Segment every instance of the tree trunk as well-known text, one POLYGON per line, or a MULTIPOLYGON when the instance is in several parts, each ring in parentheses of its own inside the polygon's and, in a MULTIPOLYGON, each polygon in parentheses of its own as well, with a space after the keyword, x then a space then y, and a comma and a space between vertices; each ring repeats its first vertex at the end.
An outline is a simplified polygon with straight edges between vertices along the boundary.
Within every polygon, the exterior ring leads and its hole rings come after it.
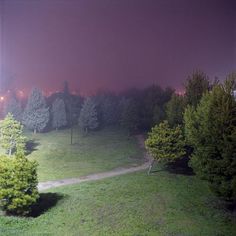
POLYGON ((149 167, 148 171, 148 175, 150 175, 150 174, 155 162, 159 163, 157 162, 159 162, 159 158, 158 160, 153 159, 149 167))
POLYGON ((37 129, 34 129, 34 133, 35 135, 37 131, 35 130, 37 129))
POLYGON ((12 152, 12 149, 10 147, 8 154, 8 156, 11 156, 12 152))

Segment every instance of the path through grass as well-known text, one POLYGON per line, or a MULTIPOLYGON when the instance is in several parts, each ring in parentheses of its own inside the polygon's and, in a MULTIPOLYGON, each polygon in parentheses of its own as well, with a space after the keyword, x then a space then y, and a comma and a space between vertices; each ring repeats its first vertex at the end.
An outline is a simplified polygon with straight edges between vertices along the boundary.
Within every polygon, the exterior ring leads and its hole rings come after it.
POLYGON ((67 178, 84 176, 85 175, 101 172, 124 166, 135 166, 141 164, 143 161, 143 155, 142 151, 139 147, 135 137, 128 137, 124 131, 117 129, 105 129, 100 131, 94 132, 86 136, 81 135, 78 130, 74 130, 74 144, 70 146, 70 130, 54 131, 47 133, 34 135, 31 133, 27 133, 28 138, 32 139, 35 141, 32 153, 27 156, 31 159, 35 160, 39 163, 38 170, 39 181, 53 180, 67 178))
POLYGON ((27 218, 0 217, 0 235, 8 236, 13 235, 47 235, 70 236, 74 235, 85 236, 89 235, 92 236, 126 236, 160 236, 202 236, 231 236, 235 235, 236 229, 236 221, 234 217, 218 203, 216 198, 211 194, 205 183, 200 181, 194 176, 188 176, 172 174, 161 170, 154 175, 148 176, 144 172, 140 172, 98 181, 63 187, 53 189, 43 196, 43 200, 40 205, 48 209, 47 203, 52 204, 53 207, 36 218, 25 219, 27 218))

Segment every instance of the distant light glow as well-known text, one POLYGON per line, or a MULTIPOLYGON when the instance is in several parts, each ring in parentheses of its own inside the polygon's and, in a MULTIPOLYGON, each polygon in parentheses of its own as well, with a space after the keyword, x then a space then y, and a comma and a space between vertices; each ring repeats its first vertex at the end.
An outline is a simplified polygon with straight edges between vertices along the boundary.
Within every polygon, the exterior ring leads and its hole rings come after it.
POLYGON ((3 102, 5 98, 2 96, 0 98, 1 103, 2 102, 3 102))

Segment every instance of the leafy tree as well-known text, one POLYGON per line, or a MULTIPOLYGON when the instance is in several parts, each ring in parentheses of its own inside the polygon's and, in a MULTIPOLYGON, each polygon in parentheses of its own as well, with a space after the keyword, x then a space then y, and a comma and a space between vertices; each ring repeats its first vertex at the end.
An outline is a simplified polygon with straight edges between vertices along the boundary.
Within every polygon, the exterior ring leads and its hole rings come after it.
POLYGON ((169 88, 163 89, 160 86, 156 85, 152 85, 144 90, 142 95, 141 96, 141 112, 140 110, 141 116, 141 120, 142 124, 141 125, 144 129, 148 130, 156 124, 158 124, 164 120, 165 118, 165 105, 170 99, 173 92, 173 89, 169 88))
POLYGON ((204 95, 196 109, 192 107, 187 108, 184 114, 185 132, 188 143, 193 146, 194 150, 190 162, 190 164, 198 176, 208 181, 212 190, 218 195, 230 200, 236 199, 236 101, 232 95, 232 91, 236 84, 236 76, 234 77, 229 77, 223 86, 222 84, 215 85, 212 91, 204 95))
POLYGON ((149 132, 147 140, 145 141, 145 145, 147 149, 153 157, 154 159, 160 161, 158 160, 172 161, 183 156, 185 153, 184 145, 185 147, 185 142, 182 130, 180 126, 176 126, 175 128, 171 128, 166 120, 158 125, 154 126, 151 131, 152 132, 149 132))
POLYGON ((119 120, 119 116, 118 101, 117 97, 113 94, 108 92, 101 92, 94 96, 93 99, 96 104, 97 111, 98 115, 98 118, 100 125, 107 126, 114 125, 118 124, 119 120))
POLYGON ((56 129, 67 125, 66 115, 65 104, 63 100, 59 98, 58 98, 53 102, 52 107, 52 127, 56 129))
POLYGON ((120 105, 121 107, 121 117, 120 122, 121 126, 128 130, 130 133, 135 132, 138 130, 140 119, 139 121, 139 116, 138 112, 139 112, 137 103, 133 100, 131 99, 123 98, 120 105))
POLYGON ((26 157, 18 154, 15 158, 10 158, 6 156, 1 156, 0 159, 0 208, 8 214, 21 215, 27 215, 30 211, 30 207, 36 202, 39 197, 37 186, 38 183, 36 170, 37 166, 36 162, 32 161, 29 161, 26 157))
POLYGON ((40 90, 36 88, 34 88, 31 93, 24 111, 23 118, 23 124, 28 128, 36 133, 36 131, 37 131, 41 132, 46 126, 49 120, 49 110, 47 106, 46 108, 46 104, 45 99, 40 90))
POLYGON ((16 100, 18 99, 15 98, 13 97, 8 100, 4 108, 4 113, 5 117, 8 113, 11 113, 13 115, 14 119, 18 120, 16 121, 21 121, 22 119, 22 110, 20 102, 16 100))
POLYGON ((12 114, 8 113, 8 114, 5 118, 5 119, 0 121, 0 141, 2 148, 4 148, 9 156, 11 156, 13 151, 14 150, 16 150, 18 152, 24 152, 25 146, 25 142, 26 140, 22 133, 23 131, 23 127, 19 122, 15 120, 12 114))
POLYGON ((78 122, 79 126, 87 133, 90 130, 96 129, 98 126, 97 112, 96 109, 95 104, 91 98, 87 98, 84 102, 84 103, 81 110, 78 122))
POLYGON ((203 94, 209 90, 210 89, 210 85, 209 80, 206 74, 201 71, 196 71, 190 76, 189 76, 186 82, 185 87, 185 92, 186 100, 187 104, 192 106, 196 107, 200 100, 203 94))
POLYGON ((172 126, 181 125, 183 122, 183 115, 185 107, 185 99, 183 96, 175 94, 173 94, 170 101, 166 104, 166 112, 167 120, 171 127, 172 126))

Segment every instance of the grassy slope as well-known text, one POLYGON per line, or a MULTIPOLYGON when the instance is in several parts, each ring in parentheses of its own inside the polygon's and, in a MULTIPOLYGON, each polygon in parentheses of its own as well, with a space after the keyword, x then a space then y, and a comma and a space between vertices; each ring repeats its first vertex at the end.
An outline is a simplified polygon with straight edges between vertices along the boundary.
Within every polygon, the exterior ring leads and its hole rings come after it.
POLYGON ((134 137, 128 138, 126 134, 122 130, 114 129, 107 129, 95 132, 85 137, 79 134, 78 130, 74 130, 74 144, 70 146, 70 130, 57 131, 41 134, 34 135, 31 133, 27 133, 27 137, 34 139, 37 145, 35 149, 28 157, 31 159, 37 160, 39 164, 38 171, 39 180, 41 181, 58 179, 81 176, 93 173, 101 172, 122 166, 128 166, 134 164, 140 164, 142 161, 142 152, 139 148, 137 142, 134 137))
MULTIPOLYGON (((236 221, 230 214, 215 206, 216 199, 209 191, 206 185, 193 176, 187 176, 171 174, 167 172, 161 171, 152 176, 147 176, 145 172, 141 172, 83 184, 57 188, 51 191, 63 196, 56 205, 38 217, 29 219, 8 217, 0 217, 0 235, 8 236, 9 235, 74 235, 85 236, 102 235, 100 236, 111 235, 135 235, 139 236, 150 235, 156 236, 161 235, 167 236, 174 235, 198 236, 202 235, 207 236, 231 236, 235 235, 236 229, 236 221)), ((52 197, 45 197, 49 203, 52 197)))

